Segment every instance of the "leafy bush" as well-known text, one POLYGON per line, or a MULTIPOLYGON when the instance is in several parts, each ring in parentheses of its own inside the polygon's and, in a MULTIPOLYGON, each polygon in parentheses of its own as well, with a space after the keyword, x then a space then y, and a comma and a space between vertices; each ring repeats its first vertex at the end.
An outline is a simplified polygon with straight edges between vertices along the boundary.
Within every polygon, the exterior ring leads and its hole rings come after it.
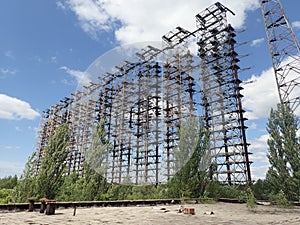
POLYGON ((256 199, 252 190, 250 187, 248 187, 246 192, 247 198, 246 204, 248 209, 255 209, 257 207, 256 203, 256 199))
POLYGON ((232 186, 225 184, 220 184, 219 182, 215 181, 211 181, 206 190, 207 194, 208 197, 217 200, 221 198, 226 198, 237 199, 242 202, 245 201, 246 201, 246 194, 243 186, 231 185, 232 186))
POLYGON ((11 203, 12 201, 12 197, 11 192, 12 194, 12 189, 0 189, 0 203, 3 204, 11 203))
POLYGON ((269 196, 270 193, 272 188, 271 189, 270 185, 267 180, 263 180, 259 179, 252 185, 252 190, 254 195, 256 199, 263 200, 268 200, 269 196))
POLYGON ((286 196, 283 190, 280 190, 279 193, 274 195, 273 193, 271 194, 270 194, 269 198, 272 204, 274 204, 280 207, 287 208, 285 207, 289 207, 291 206, 291 202, 287 200, 286 196))

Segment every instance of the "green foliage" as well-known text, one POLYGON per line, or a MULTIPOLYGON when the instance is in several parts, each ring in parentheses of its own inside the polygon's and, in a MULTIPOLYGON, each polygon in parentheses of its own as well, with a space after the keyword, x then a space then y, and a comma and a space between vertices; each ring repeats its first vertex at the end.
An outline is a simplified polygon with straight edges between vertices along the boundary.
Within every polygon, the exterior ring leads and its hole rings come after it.
POLYGON ((76 174, 75 173, 64 177, 64 181, 56 198, 59 201, 91 201, 104 200, 103 196, 108 190, 109 186, 104 178, 93 170, 89 168, 85 162, 84 167, 85 174, 83 177, 76 174))
POLYGON ((4 204, 11 203, 12 201, 12 189, 8 189, 2 188, 4 189, 0 189, 0 204, 4 204))
POLYGON ((77 184, 80 182, 78 180, 80 179, 78 175, 75 173, 74 173, 67 176, 65 176, 64 179, 63 185, 61 186, 60 191, 57 195, 56 198, 58 201, 79 201, 82 195, 82 186, 77 184))
POLYGON ((91 145, 89 150, 85 152, 86 161, 83 166, 84 176, 80 176, 73 174, 69 176, 64 178, 64 182, 58 195, 57 199, 61 201, 83 201, 104 200, 108 199, 107 191, 109 187, 103 175, 106 169, 106 160, 108 156, 108 149, 109 143, 105 139, 106 133, 103 120, 101 120, 99 124, 94 127, 92 134, 92 140, 91 145))
POLYGON ((85 155, 86 161, 90 168, 92 169, 99 174, 103 176, 108 167, 108 163, 107 161, 109 153, 110 143, 106 139, 107 133, 105 129, 105 121, 101 120, 98 125, 94 126, 92 133, 91 141, 91 145, 88 151, 85 152, 85 155))
POLYGON ((36 162, 35 153, 33 153, 28 159, 27 164, 26 162, 25 167, 23 173, 17 183, 17 184, 13 190, 12 194, 13 196, 13 202, 27 202, 27 199, 36 195, 36 179, 34 173, 34 172, 36 168, 36 162))
POLYGON ((246 203, 248 209, 252 209, 251 210, 256 208, 257 207, 256 200, 256 199, 252 190, 249 186, 246 191, 247 200, 246 203))
POLYGON ((291 206, 291 202, 289 201, 288 200, 283 190, 281 190, 276 194, 270 194, 269 198, 270 198, 271 203, 284 208, 289 207, 291 206))
POLYGON ((205 195, 206 198, 211 198, 215 200, 216 202, 220 197, 218 190, 218 189, 220 185, 220 183, 214 180, 211 180, 208 184, 203 195, 205 195))
POLYGON ((298 123, 297 118, 293 115, 291 111, 287 106, 278 104, 277 110, 271 110, 270 117, 267 126, 267 130, 270 135, 270 139, 268 141, 269 150, 268 153, 268 158, 271 165, 267 173, 266 179, 269 184, 270 192, 277 194, 282 190, 286 194, 287 199, 292 200, 299 199, 300 193, 300 156, 299 152, 300 146, 297 136, 296 132, 298 123))
POLYGON ((216 168, 216 165, 211 165, 209 149, 209 133, 204 129, 203 122, 198 118, 194 118, 181 125, 180 134, 179 147, 175 153, 176 157, 180 159, 177 165, 178 172, 165 185, 155 185, 149 184, 141 186, 136 186, 126 181, 122 184, 108 184, 106 180, 102 175, 106 168, 105 162, 109 149, 109 144, 105 138, 105 134, 104 123, 100 122, 94 129, 92 137, 91 148, 86 153, 88 159, 84 164, 84 177, 74 174, 65 176, 64 163, 68 152, 67 145, 69 138, 68 126, 64 124, 58 127, 55 134, 51 139, 44 152, 44 161, 37 176, 33 175, 36 168, 36 162, 34 154, 30 157, 21 178, 14 189, 9 195, 5 192, 5 196, 9 201, 18 202, 27 202, 27 198, 34 196, 38 198, 41 197, 54 198, 59 201, 88 201, 97 200, 152 199, 175 198, 197 198, 203 202, 211 202, 211 199, 228 198, 234 198, 247 203, 248 208, 255 208, 255 196, 259 194, 264 197, 268 192, 258 192, 265 187, 269 187, 269 183, 265 181, 259 181, 253 187, 253 191, 242 186, 235 186, 223 185, 215 181, 210 181, 211 175, 216 168), (197 134, 197 139, 193 135, 193 140, 198 140, 193 144, 189 144, 192 140, 188 138, 192 132, 197 134))
POLYGON ((14 177, 10 176, 0 179, 0 204, 4 204, 11 203, 15 201, 14 198, 15 200, 13 193, 13 188, 17 187, 18 179, 16 175, 14 177))
MULTIPOLYGON (((186 140, 186 136, 191 132, 186 131, 190 129, 181 129, 180 134, 180 140, 179 147, 180 147, 179 151, 176 155, 180 157, 182 162, 185 162, 179 170, 167 183, 167 197, 172 198, 199 198, 204 192, 209 180, 209 175, 210 155, 208 152, 209 136, 208 132, 204 128, 202 120, 199 118, 191 118, 187 122, 188 125, 192 127, 190 130, 197 129, 193 131, 197 133, 196 144, 191 146, 195 149, 185 149, 192 147, 188 144, 189 139, 186 140), (188 153, 192 155, 187 159, 182 159, 184 155, 188 153)), ((184 123, 182 126, 184 127, 184 123)))
POLYGON ((203 194, 199 197, 199 202, 203 204, 209 204, 214 203, 217 201, 213 198, 209 197, 210 196, 210 192, 206 189, 203 194))
POLYGON ((250 209, 254 209, 256 206, 256 199, 252 190, 249 186, 235 185, 231 185, 221 184, 217 181, 213 181, 208 184, 205 194, 206 192, 206 198, 211 199, 212 197, 215 201, 221 198, 233 199, 237 199, 240 202, 246 202, 247 207, 250 209))
POLYGON ((107 195, 110 201, 111 200, 123 200, 128 198, 130 197, 127 197, 132 195, 132 191, 133 187, 132 185, 117 184, 113 184, 109 190, 108 191, 107 195))
POLYGON ((107 167, 107 160, 109 152, 109 142, 106 140, 105 121, 101 120, 98 125, 93 128, 91 144, 90 149, 87 151, 85 153, 86 160, 83 167, 84 175, 83 177, 79 177, 74 174, 69 178, 65 178, 60 194, 58 198, 59 199, 67 201, 73 200, 80 201, 103 200, 103 198, 107 198, 107 195, 105 195, 109 187, 103 175, 107 167))
POLYGON ((28 161, 26 162, 24 170, 21 176, 21 180, 23 179, 30 178, 35 176, 36 168, 37 164, 36 153, 34 152, 28 159, 28 161))
POLYGON ((63 183, 63 179, 62 175, 64 174, 65 170, 65 165, 64 161, 65 161, 68 154, 67 146, 69 139, 69 130, 67 124, 62 124, 57 127, 55 134, 53 135, 45 149, 44 154, 43 162, 36 178, 36 190, 39 197, 45 197, 49 199, 54 199, 60 188, 63 183))
POLYGON ((36 196, 36 181, 35 177, 31 177, 33 178, 26 178, 18 181, 18 183, 16 187, 14 188, 12 193, 13 197, 13 202, 27 202, 27 199, 30 197, 36 196))
POLYGON ((106 193, 109 187, 109 185, 104 177, 88 167, 89 166, 85 166, 85 174, 83 178, 84 178, 83 187, 84 192, 83 193, 84 198, 87 200, 91 199, 92 200, 101 200, 100 198, 101 194, 106 193))
POLYGON ((252 188, 255 198, 261 200, 267 200, 269 199, 270 189, 271 191, 270 184, 265 180, 258 179, 252 186, 252 188))
POLYGON ((15 174, 15 176, 12 177, 12 176, 5 177, 1 179, 0 180, 0 204, 5 204, 14 202, 13 189, 14 188, 17 186, 18 182, 18 178, 15 174))
POLYGON ((0 189, 13 189, 17 184, 18 178, 16 174, 15 176, 11 176, 5 177, 0 179, 0 189))
POLYGON ((246 198, 243 186, 231 185, 232 186, 225 184, 220 184, 219 182, 215 181, 211 181, 207 187, 206 191, 208 197, 217 200, 221 198, 237 199, 242 202, 246 200, 246 198))
MULTIPOLYGON (((35 197, 46 197, 50 199, 54 198, 59 201, 80 201, 103 200, 109 187, 106 181, 95 169, 95 167, 92 168, 90 164, 84 163, 84 177, 73 174, 65 177, 65 163, 64 163, 68 153, 67 144, 68 146, 69 134, 68 127, 66 124, 62 124, 57 128, 55 133, 45 148, 43 162, 41 167, 37 176, 34 173, 36 169, 36 159, 34 154, 29 158, 20 180, 14 190, 13 195, 16 202, 27 202, 27 198, 34 196, 35 197)), ((94 134, 94 147, 91 158, 98 156, 93 153, 97 153, 97 147, 95 147, 98 144, 96 136, 98 135, 103 143, 103 126, 100 124, 97 128, 94 134)))

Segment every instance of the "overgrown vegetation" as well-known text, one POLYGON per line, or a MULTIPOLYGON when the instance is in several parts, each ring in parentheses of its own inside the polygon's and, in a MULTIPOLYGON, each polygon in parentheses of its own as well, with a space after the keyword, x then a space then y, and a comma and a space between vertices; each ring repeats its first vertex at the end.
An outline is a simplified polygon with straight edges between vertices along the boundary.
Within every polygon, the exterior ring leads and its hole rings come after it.
POLYGON ((298 123, 297 119, 286 106, 278 105, 277 109, 271 111, 267 127, 270 137, 268 141, 268 157, 270 164, 266 179, 260 180, 249 186, 224 185, 210 179, 217 165, 210 165, 209 148, 209 134, 204 128, 202 121, 194 118, 181 125, 180 134, 182 138, 175 153, 179 160, 177 165, 178 171, 166 184, 147 184, 139 186, 133 185, 129 179, 121 184, 108 184, 103 175, 107 165, 106 159, 110 143, 106 139, 103 120, 93 131, 91 148, 87 153, 87 159, 84 165, 84 176, 73 174, 65 176, 64 162, 67 156, 67 145, 69 138, 69 132, 66 124, 59 126, 45 149, 44 161, 38 175, 34 174, 37 167, 34 154, 29 158, 22 176, 18 180, 17 176, 0 178, 0 203, 21 202, 26 202, 30 196, 53 198, 59 201, 121 200, 179 198, 183 199, 188 198, 198 199, 202 202, 206 202, 211 199, 216 200, 223 198, 237 199, 246 203, 247 207, 252 210, 256 208, 256 199, 269 201, 284 208, 290 206, 291 201, 298 201, 300 197, 300 156, 299 151, 300 147, 296 132, 298 123), (192 143, 192 139, 197 141, 192 143))
POLYGON ((40 196, 38 197, 45 197, 49 199, 54 199, 59 192, 64 180, 63 175, 65 172, 65 163, 64 163, 66 159, 68 154, 67 147, 69 140, 69 132, 67 124, 61 124, 58 128, 46 147, 44 153, 43 162, 39 170, 39 172, 36 178, 36 191, 40 196))
POLYGON ((246 204, 248 208, 248 209, 252 210, 256 208, 257 207, 256 200, 256 199, 252 190, 249 186, 246 191, 246 195, 247 201, 246 199, 246 204))
POLYGON ((267 173, 266 179, 270 192, 276 195, 283 192, 288 200, 299 200, 300 192, 300 143, 296 133, 298 124, 299 124, 296 117, 286 105, 278 105, 277 110, 271 110, 270 117, 267 126, 267 130, 270 135, 268 142, 269 150, 267 155, 270 163, 270 167, 267 173))
POLYGON ((181 165, 179 170, 169 181, 166 186, 167 188, 167 193, 168 197, 173 198, 198 198, 203 195, 210 178, 210 173, 209 169, 211 160, 210 155, 207 150, 209 149, 209 134, 204 127, 203 122, 198 118, 190 118, 187 123, 181 126, 180 135, 179 151, 183 152, 184 156, 189 155, 189 158, 181 165), (191 145, 189 144, 194 142, 193 151, 191 152, 187 152, 191 145), (194 135, 193 140, 190 140, 191 132, 194 135), (186 124, 188 127, 184 129, 186 124))
POLYGON ((13 190, 17 184, 18 180, 17 176, 7 176, 9 177, 5 177, 1 179, 0 180, 0 204, 4 204, 8 203, 13 202, 13 190))
POLYGON ((270 200, 273 203, 280 206, 286 207, 290 205, 292 201, 299 201, 300 197, 300 147, 299 138, 297 135, 297 127, 299 126, 299 122, 297 118, 286 105, 278 104, 277 109, 276 110, 272 109, 270 115, 267 125, 267 130, 270 136, 268 140, 268 152, 267 156, 269 160, 270 166, 267 172, 265 180, 259 180, 253 185, 253 189, 256 199, 270 200))

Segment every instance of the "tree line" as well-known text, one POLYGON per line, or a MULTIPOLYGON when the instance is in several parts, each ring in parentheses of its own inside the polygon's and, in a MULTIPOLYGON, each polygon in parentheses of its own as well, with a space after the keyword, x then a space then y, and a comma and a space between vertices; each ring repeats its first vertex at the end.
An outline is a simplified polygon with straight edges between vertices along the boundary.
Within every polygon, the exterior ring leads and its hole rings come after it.
MULTIPOLYGON (((251 198, 271 201, 277 204, 287 204, 292 201, 299 201, 300 195, 300 146, 297 132, 299 125, 298 119, 287 106, 279 104, 276 109, 272 109, 267 124, 267 130, 269 134, 267 155, 270 165, 265 179, 256 181, 248 185, 223 185, 211 179, 212 172, 208 155, 209 143, 209 134, 205 128, 201 119, 195 118, 181 127, 197 127, 197 142, 194 146, 194 150, 177 172, 166 184, 157 185, 153 184, 148 184, 137 186, 125 181, 120 184, 110 184, 95 167, 96 162, 92 165, 84 162, 84 177, 77 174, 65 175, 65 160, 68 154, 67 147, 70 136, 67 125, 63 124, 58 127, 45 149, 43 162, 37 175, 35 174, 36 162, 34 154, 29 158, 21 177, 7 177, 0 179, 0 203, 26 202, 29 197, 55 199, 59 201, 82 201, 140 199, 187 198, 202 200, 224 198, 235 198, 245 202, 251 198)), ((91 158, 100 157, 109 142, 105 138, 104 122, 100 122, 94 131, 91 150, 87 156, 91 158)), ((193 130, 189 129, 180 129, 180 136, 188 137, 193 130)), ((186 144, 181 143, 181 148, 187 148, 186 144)))

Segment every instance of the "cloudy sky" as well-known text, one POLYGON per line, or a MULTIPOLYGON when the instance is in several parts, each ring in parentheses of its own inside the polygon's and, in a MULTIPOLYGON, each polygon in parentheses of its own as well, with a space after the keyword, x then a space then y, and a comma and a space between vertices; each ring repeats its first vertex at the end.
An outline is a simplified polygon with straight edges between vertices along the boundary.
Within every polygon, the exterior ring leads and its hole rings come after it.
MULTIPOLYGON (((2 0, 0 4, 0 26, 2 31, 0 37, 0 177, 16 174, 20 175, 27 159, 33 151, 37 140, 36 133, 42 112, 49 107, 76 90, 78 82, 84 82, 86 69, 100 56, 119 45, 145 41, 159 41, 162 36, 177 26, 181 26, 189 30, 195 30, 195 15, 216 1, 209 0, 154 0, 150 1, 138 0, 31 0, 24 1, 14 0, 2 0)), ((250 149, 254 154, 250 157, 254 162, 252 166, 253 178, 263 178, 268 165, 266 155, 266 141, 268 137, 265 130, 265 124, 271 107, 275 106, 278 100, 268 47, 266 40, 263 20, 259 6, 258 0, 223 0, 222 3, 235 12, 236 16, 230 16, 229 21, 238 31, 237 41, 241 44, 236 49, 241 56, 251 54, 247 57, 241 57, 241 68, 252 68, 248 70, 240 70, 240 80, 253 82, 244 85, 244 106, 247 110, 248 140, 251 144, 250 149)), ((281 0, 297 37, 300 37, 300 15, 297 11, 300 5, 299 1, 293 0, 281 0)))

